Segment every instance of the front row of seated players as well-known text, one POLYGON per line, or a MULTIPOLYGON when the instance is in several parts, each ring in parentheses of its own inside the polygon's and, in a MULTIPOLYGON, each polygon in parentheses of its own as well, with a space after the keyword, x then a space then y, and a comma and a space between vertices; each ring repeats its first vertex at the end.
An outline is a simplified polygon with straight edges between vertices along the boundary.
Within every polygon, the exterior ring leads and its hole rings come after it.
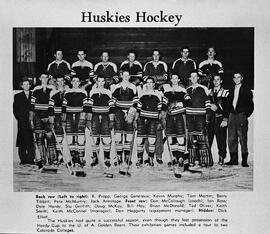
POLYGON ((164 128, 169 139, 175 163, 188 170, 189 163, 193 166, 199 165, 208 166, 213 164, 210 149, 214 133, 217 137, 220 158, 219 163, 223 165, 226 154, 226 129, 229 113, 226 102, 227 91, 220 87, 221 81, 218 75, 214 77, 214 86, 209 95, 206 87, 197 83, 199 78, 197 72, 192 72, 190 76, 191 86, 186 90, 179 85, 179 76, 172 75, 170 84, 163 85, 160 92, 154 89, 154 79, 150 76, 146 78, 146 85, 137 96, 137 88, 129 82, 130 75, 126 70, 123 74, 123 81, 115 86, 112 92, 104 88, 105 78, 98 77, 97 86, 93 87, 89 94, 79 87, 80 82, 77 77, 72 77, 72 88, 64 91, 64 78, 57 78, 57 86, 55 90, 47 85, 48 79, 47 75, 40 75, 41 85, 34 89, 31 102, 30 123, 35 132, 36 139, 41 153, 41 158, 35 158, 40 169, 44 163, 52 164, 61 158, 60 149, 54 147, 55 143, 51 131, 53 124, 59 142, 63 142, 63 131, 61 124, 65 127, 68 141, 74 164, 84 166, 85 138, 85 125, 91 128, 94 139, 92 167, 98 163, 99 145, 102 141, 104 148, 105 165, 110 166, 111 130, 114 126, 115 132, 116 150, 119 164, 123 162, 122 153, 124 152, 126 163, 130 152, 130 148, 134 126, 138 129, 137 147, 138 157, 137 165, 141 165, 145 139, 149 141, 148 158, 147 162, 152 166, 155 151, 156 135, 157 129, 164 128), (136 108, 135 122, 128 121, 128 111, 136 108), (209 142, 205 130, 205 123, 211 126, 209 132, 209 142), (210 112, 214 112, 213 119, 210 118, 210 112), (48 157, 46 155, 45 144, 47 148, 48 157), (189 150, 189 158, 185 153, 189 150))

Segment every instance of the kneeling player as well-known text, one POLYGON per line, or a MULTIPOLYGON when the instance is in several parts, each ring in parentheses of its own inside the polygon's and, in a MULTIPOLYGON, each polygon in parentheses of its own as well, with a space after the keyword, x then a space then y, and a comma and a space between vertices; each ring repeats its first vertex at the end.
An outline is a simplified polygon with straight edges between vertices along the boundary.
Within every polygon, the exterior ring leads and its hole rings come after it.
POLYGON ((75 167, 76 166, 83 167, 85 163, 84 157, 85 153, 85 129, 88 110, 87 109, 88 104, 87 99, 87 92, 79 88, 80 82, 78 77, 73 77, 71 81, 72 87, 71 89, 67 90, 64 96, 63 103, 63 109, 62 107, 64 124, 66 131, 67 135, 67 139, 70 151, 72 156, 72 160, 75 167))
POLYGON ((190 165, 199 165, 204 167, 208 166, 212 166, 213 162, 212 159, 211 150, 210 150, 207 136, 205 132, 205 126, 209 124, 209 119, 211 112, 211 107, 209 97, 208 98, 209 91, 206 86, 198 84, 198 80, 199 78, 197 72, 192 72, 190 76, 191 85, 187 89, 187 93, 191 96, 191 101, 190 105, 186 108, 187 122, 187 126, 189 134, 189 147, 190 165), (197 151, 199 155, 198 158, 197 151))
POLYGON ((159 123, 161 116, 162 102, 162 98, 160 92, 154 90, 154 78, 150 77, 147 77, 146 82, 146 89, 140 94, 139 99, 137 106, 137 126, 138 130, 137 137, 137 152, 138 160, 137 165, 140 166, 143 162, 143 158, 144 142, 147 138, 149 142, 149 150, 147 164, 148 162, 150 166, 154 166, 153 160, 155 151, 156 133, 159 123))
POLYGON ((167 110, 166 129, 166 133, 168 138, 169 138, 171 150, 174 158, 173 164, 179 164, 179 166, 184 167, 184 170, 188 169, 188 156, 185 156, 184 152, 186 151, 186 144, 185 144, 188 139, 185 139, 186 132, 185 119, 185 114, 186 106, 190 101, 190 97, 187 93, 185 89, 179 85, 179 79, 178 75, 172 75, 171 80, 171 84, 164 84, 162 88, 165 98, 167 98, 168 106, 167 110))
POLYGON ((93 133, 93 143, 92 147, 93 155, 93 161, 91 165, 92 166, 98 165, 98 159, 100 140, 101 140, 103 144, 104 154, 104 162, 107 167, 111 167, 110 159, 111 137, 110 131, 113 127, 113 123, 114 115, 112 112, 113 102, 111 92, 110 90, 104 88, 105 83, 105 79, 102 77, 97 77, 97 87, 92 89, 90 92, 89 97, 90 113, 92 113, 90 116, 92 135, 93 133))

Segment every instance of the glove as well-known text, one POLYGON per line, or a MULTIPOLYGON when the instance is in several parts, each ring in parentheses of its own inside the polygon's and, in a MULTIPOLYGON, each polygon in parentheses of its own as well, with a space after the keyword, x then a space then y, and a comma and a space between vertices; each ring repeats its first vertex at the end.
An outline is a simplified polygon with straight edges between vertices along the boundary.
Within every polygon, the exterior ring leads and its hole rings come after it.
POLYGON ((157 127, 157 131, 161 131, 163 128, 162 129, 162 124, 160 123, 158 123, 157 127))
POLYGON ((228 125, 226 120, 223 120, 220 125, 221 128, 227 127, 227 125, 228 125))
POLYGON ((91 127, 91 121, 89 120, 87 120, 86 125, 86 126, 90 131, 91 127))
POLYGON ((109 124, 109 128, 111 131, 114 127, 114 121, 112 120, 110 120, 109 124))
POLYGON ((136 116, 137 111, 136 108, 132 107, 131 106, 125 118, 126 122, 131 123, 133 122, 136 116))
POLYGON ((137 120, 134 120, 133 125, 134 129, 137 129, 138 125, 137 120))
POLYGON ((66 128, 66 122, 63 121, 62 123, 62 127, 65 128, 66 128))
POLYGON ((28 123, 30 123, 30 129, 33 130, 34 130, 34 124, 32 120, 28 123))
POLYGON ((215 104, 211 104, 211 110, 215 112, 218 108, 215 104))

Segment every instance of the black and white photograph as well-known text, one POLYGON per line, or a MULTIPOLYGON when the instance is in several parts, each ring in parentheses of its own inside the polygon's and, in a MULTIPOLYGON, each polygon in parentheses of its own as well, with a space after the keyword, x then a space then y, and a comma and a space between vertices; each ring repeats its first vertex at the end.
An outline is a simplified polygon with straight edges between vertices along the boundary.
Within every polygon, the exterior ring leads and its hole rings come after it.
POLYGON ((254 108, 253 94, 257 92, 254 88, 254 27, 244 27, 132 28, 98 28, 14 27, 12 31, 13 44, 13 192, 36 192, 83 191, 87 192, 120 191, 253 191, 253 168, 255 155, 253 146, 254 138, 253 114, 254 108))

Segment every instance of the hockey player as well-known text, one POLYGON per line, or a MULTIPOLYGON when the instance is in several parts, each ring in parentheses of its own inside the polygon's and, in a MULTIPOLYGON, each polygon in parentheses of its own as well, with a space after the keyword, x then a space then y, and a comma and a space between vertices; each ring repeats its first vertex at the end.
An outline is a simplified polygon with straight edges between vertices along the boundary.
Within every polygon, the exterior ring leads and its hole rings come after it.
POLYGON ((130 75, 130 82, 137 86, 141 84, 142 84, 142 66, 140 62, 136 60, 136 55, 135 51, 130 50, 128 53, 127 60, 123 61, 120 67, 120 74, 124 73, 122 72, 124 71, 128 71, 130 75))
POLYGON ((129 109, 136 103, 138 99, 137 95, 136 86, 129 82, 130 76, 129 71, 122 71, 122 82, 117 84, 113 92, 112 91, 112 96, 114 101, 115 125, 114 131, 115 133, 116 149, 118 161, 119 164, 123 163, 122 154, 124 150, 125 160, 126 163, 131 162, 128 157, 130 154, 130 150, 132 138, 133 128, 133 123, 128 122, 127 117, 129 109))
POLYGON ((209 59, 205 60, 199 64, 198 74, 200 75, 200 82, 203 86, 204 85, 209 88, 212 88, 213 84, 213 79, 215 74, 219 74, 222 76, 224 72, 223 70, 222 63, 215 59, 216 52, 215 51, 215 47, 212 46, 208 48, 207 56, 208 58, 209 59))
POLYGON ((110 159, 111 137, 111 131, 110 131, 113 127, 114 121, 114 115, 112 111, 114 105, 111 93, 111 91, 105 88, 105 81, 104 77, 97 77, 97 87, 93 87, 89 94, 90 116, 88 124, 90 123, 93 136, 93 143, 92 147, 93 155, 93 160, 90 166, 94 166, 98 164, 98 155, 97 155, 100 151, 99 149, 100 141, 102 141, 104 153, 104 163, 107 167, 111 167, 110 159))
POLYGON ((32 91, 30 91, 31 83, 30 85, 30 80, 27 78, 23 78, 22 83, 21 81, 20 85, 23 90, 23 91, 16 94, 15 94, 14 98, 13 107, 13 113, 15 117, 18 122, 17 127, 18 125, 18 132, 17 136, 16 145, 18 148, 18 152, 20 160, 20 164, 27 164, 25 163, 33 164, 34 162, 34 155, 33 134, 29 124, 29 113, 31 101, 32 91))
POLYGON ((160 92, 154 89, 155 83, 153 78, 149 76, 146 78, 146 85, 145 89, 139 96, 137 107, 137 123, 135 120, 135 126, 138 130, 137 135, 137 154, 138 160, 137 165, 140 166, 143 162, 143 147, 145 139, 148 139, 149 143, 149 150, 148 155, 149 157, 147 161, 151 167, 155 164, 153 162, 155 151, 156 133, 159 122, 161 119, 161 111, 163 107, 162 98, 160 92))
MULTIPOLYGON (((155 84, 155 88, 159 90, 161 89, 162 85, 166 83, 167 81, 167 72, 168 68, 166 63, 162 61, 160 61, 160 51, 156 49, 153 52, 152 57, 152 61, 149 62, 145 64, 143 72, 144 82, 149 76, 153 78, 154 78, 155 84)), ((159 127, 157 132, 156 145, 156 155, 158 163, 162 164, 163 163, 162 158, 163 148, 164 150, 163 143, 163 139, 162 128, 159 127)), ((147 140, 146 143, 147 145, 147 140)))
POLYGON ((146 63, 143 70, 143 78, 146 83, 146 80, 149 76, 153 78, 154 78, 155 83, 156 87, 154 88, 159 89, 163 86, 161 85, 165 84, 167 81, 167 74, 168 68, 166 63, 162 61, 160 61, 160 51, 156 49, 154 51, 153 49, 152 60, 152 61, 146 63))
POLYGON ((48 75, 51 80, 51 84, 54 84, 57 77, 63 77, 68 80, 70 79, 70 69, 71 71, 70 65, 67 61, 63 60, 63 54, 62 50, 56 50, 55 55, 54 53, 55 60, 48 65, 47 70, 48 75))
POLYGON ((62 110, 64 94, 65 94, 64 83, 64 78, 59 76, 56 80, 56 89, 52 91, 51 90, 50 96, 48 112, 49 112, 49 118, 51 118, 51 123, 55 124, 54 125, 54 129, 57 139, 56 139, 59 144, 61 145, 56 144, 56 148, 57 158, 59 163, 62 162, 63 156, 61 153, 61 149, 58 147, 62 147, 63 137, 62 121, 63 119, 62 110))
POLYGON ((218 148, 219 160, 218 165, 223 165, 224 164, 224 160, 226 156, 227 138, 227 127, 229 111, 228 106, 228 98, 227 98, 229 93, 228 90, 226 90, 221 86, 222 82, 220 75, 216 74, 218 75, 214 75, 214 81, 213 79, 214 86, 211 90, 209 96, 209 97, 211 101, 211 106, 212 114, 208 132, 209 142, 211 148, 213 141, 215 135, 216 139, 218 148))
POLYGON ((41 158, 37 158, 38 155, 36 155, 36 163, 40 170, 47 162, 50 164, 57 163, 55 148, 53 136, 51 130, 53 123, 51 118, 49 118, 48 111, 50 95, 52 88, 48 88, 48 77, 45 73, 40 76, 41 85, 34 88, 31 100, 31 105, 29 114, 30 126, 34 131, 36 142, 38 146, 40 153, 41 158), (44 143, 46 138, 47 144, 44 143), (45 146, 45 145, 47 145, 47 151, 45 146))
POLYGON ((178 75, 172 75, 170 84, 164 84, 162 88, 164 95, 168 102, 167 107, 166 131, 167 136, 170 141, 171 150, 174 158, 174 164, 179 164, 179 166, 183 167, 183 171, 188 169, 188 164, 189 158, 184 153, 186 150, 186 146, 185 142, 189 139, 185 139, 186 133, 186 120, 183 118, 186 118, 185 114, 186 106, 190 103, 191 99, 184 88, 178 84, 180 80, 178 75), (176 137, 176 141, 174 143, 173 141, 176 137))
POLYGON ((172 75, 175 74, 179 77, 181 85, 184 85, 182 86, 187 87, 189 83, 189 78, 191 71, 197 70, 196 69, 196 65, 195 61, 189 58, 190 50, 191 49, 187 46, 183 46, 181 49, 181 58, 178 59, 173 62, 172 69, 172 75))
POLYGON ((195 166, 199 165, 204 167, 212 165, 211 151, 210 150, 206 133, 204 131, 206 125, 209 125, 209 120, 211 112, 211 107, 209 97, 208 98, 209 91, 206 87, 198 83, 199 77, 197 72, 192 72, 190 76, 191 86, 187 87, 187 92, 191 98, 191 103, 186 109, 187 122, 187 126, 189 135, 189 146, 190 166, 195 166))
POLYGON ((78 50, 77 56, 79 60, 73 63, 71 67, 71 75, 73 76, 77 76, 80 80, 80 86, 84 89, 86 89, 87 93, 89 92, 94 84, 95 83, 93 79, 94 77, 93 64, 85 59, 86 55, 85 51, 83 49, 79 49, 81 50, 78 50))
POLYGON ((62 110, 63 114, 63 125, 65 128, 67 136, 67 140, 72 158, 73 165, 76 167, 83 167, 85 164, 84 155, 85 157, 85 133, 86 121, 88 117, 89 109, 87 98, 87 94, 85 90, 79 88, 80 82, 78 77, 74 76, 71 81, 72 87, 71 89, 66 90, 65 94, 64 94, 62 110))
POLYGON ((103 51, 101 55, 101 62, 97 63, 94 67, 95 80, 98 77, 104 77, 105 81, 105 83, 104 87, 108 89, 110 89, 111 85, 118 83, 119 80, 117 74, 117 68, 116 64, 109 61, 109 54, 107 51, 103 51))

